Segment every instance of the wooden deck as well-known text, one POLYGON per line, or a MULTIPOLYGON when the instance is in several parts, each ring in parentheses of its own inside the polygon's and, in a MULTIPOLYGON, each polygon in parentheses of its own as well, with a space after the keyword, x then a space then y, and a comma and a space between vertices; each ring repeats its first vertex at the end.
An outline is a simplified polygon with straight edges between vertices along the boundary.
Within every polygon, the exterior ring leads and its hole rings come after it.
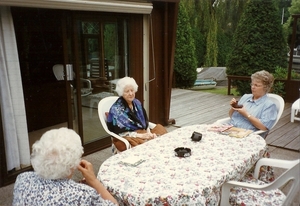
MULTIPOLYGON (((172 89, 171 101, 170 118, 175 119, 176 122, 174 126, 179 127, 196 124, 210 124, 214 122, 219 119, 223 118, 228 117, 228 111, 230 107, 229 102, 233 96, 227 95, 219 95, 205 92, 201 91, 195 91, 179 89, 172 89)), ((293 123, 290 122, 291 107, 292 103, 286 103, 285 108, 281 117, 279 121, 276 126, 272 129, 266 139, 268 145, 287 149, 296 151, 300 151, 300 122, 296 121, 293 123)))

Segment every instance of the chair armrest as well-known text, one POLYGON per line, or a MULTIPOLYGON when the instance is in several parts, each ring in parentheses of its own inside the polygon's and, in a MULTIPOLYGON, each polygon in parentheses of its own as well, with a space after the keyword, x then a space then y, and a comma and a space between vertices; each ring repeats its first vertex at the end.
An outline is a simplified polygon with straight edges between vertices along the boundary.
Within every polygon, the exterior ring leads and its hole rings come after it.
POLYGON ((89 89, 93 88, 92 87, 91 81, 87 79, 81 78, 81 81, 86 82, 88 86, 89 89))
MULTIPOLYGON (((254 190, 261 190, 266 191, 280 188, 281 187, 285 184, 289 182, 291 183, 289 191, 287 195, 286 196, 286 200, 290 200, 296 195, 298 190, 299 190, 299 163, 300 159, 292 160, 285 160, 266 158, 262 158, 257 162, 255 170, 259 168, 263 165, 273 166, 276 167, 288 169, 272 182, 268 184, 264 184, 260 185, 251 183, 234 181, 229 181, 223 184, 221 194, 221 205, 229 205, 229 201, 230 191, 231 188, 236 187, 248 188, 254 190)), ((290 205, 286 201, 284 205, 290 205)))
POLYGON ((149 122, 149 128, 152 129, 156 126, 156 124, 151 122, 149 122))
POLYGON ((269 131, 267 130, 259 130, 252 133, 256 134, 260 135, 258 134, 262 134, 269 131))
POLYGON ((221 119, 220 119, 213 123, 216 124, 228 124, 230 121, 230 117, 225 118, 221 119))
POLYGON ((296 162, 300 160, 291 161, 289 160, 284 160, 268 158, 262 158, 258 160, 255 166, 254 175, 255 178, 258 179, 259 174, 261 166, 265 166, 263 165, 270 166, 280 168, 288 169, 292 167, 295 163, 296 162))
POLYGON ((108 131, 106 131, 108 134, 115 138, 116 138, 124 143, 127 149, 130 149, 131 148, 131 144, 124 138, 112 132, 108 131))

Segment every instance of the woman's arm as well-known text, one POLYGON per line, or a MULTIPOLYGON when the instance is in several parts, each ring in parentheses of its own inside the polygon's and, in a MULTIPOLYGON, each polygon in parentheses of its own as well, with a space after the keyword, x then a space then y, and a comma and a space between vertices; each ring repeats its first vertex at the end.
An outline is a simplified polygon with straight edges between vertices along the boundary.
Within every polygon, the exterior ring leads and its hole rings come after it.
POLYGON ((230 105, 231 107, 229 111, 229 115, 230 119, 232 115, 234 111, 234 109, 232 107, 232 105, 236 103, 237 102, 235 98, 232 98, 230 102, 230 105))
POLYGON ((253 116, 249 113, 248 113, 244 107, 242 108, 232 108, 233 111, 235 111, 239 112, 242 116, 246 117, 253 126, 260 130, 268 130, 262 122, 257 118, 253 116))
POLYGON ((257 118, 249 114, 247 116, 248 119, 257 129, 266 131, 268 130, 262 122, 257 118))
POLYGON ((234 111, 233 108, 230 108, 229 113, 229 114, 230 119, 234 111))
POLYGON ((92 187, 100 194, 103 199, 109 200, 117 205, 118 205, 118 202, 116 200, 106 189, 100 182, 96 177, 94 173, 93 166, 91 163, 85 160, 81 160, 80 165, 78 165, 78 169, 82 174, 84 177, 87 184, 92 187))

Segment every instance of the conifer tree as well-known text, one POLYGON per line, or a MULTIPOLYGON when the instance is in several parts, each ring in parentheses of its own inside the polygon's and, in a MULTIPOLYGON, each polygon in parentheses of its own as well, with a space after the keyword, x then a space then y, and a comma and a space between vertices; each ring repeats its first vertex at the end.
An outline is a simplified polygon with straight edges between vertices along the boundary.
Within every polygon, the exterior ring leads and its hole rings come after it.
MULTIPOLYGON (((227 64, 227 74, 243 76, 249 76, 259 70, 266 70, 274 74, 276 66, 286 68, 287 64, 286 55, 286 44, 283 35, 280 18, 277 8, 276 8, 273 0, 250 0, 246 7, 237 27, 235 34, 234 34, 232 51, 227 64)), ((250 89, 249 82, 238 82, 237 80, 236 84, 238 92, 242 95, 251 91, 250 89)))
POLYGON ((180 4, 178 15, 176 39, 176 44, 174 64, 175 86, 181 88, 188 88, 193 86, 197 77, 197 71, 196 73, 197 63, 195 53, 195 45, 189 20, 186 9, 181 1, 180 4))

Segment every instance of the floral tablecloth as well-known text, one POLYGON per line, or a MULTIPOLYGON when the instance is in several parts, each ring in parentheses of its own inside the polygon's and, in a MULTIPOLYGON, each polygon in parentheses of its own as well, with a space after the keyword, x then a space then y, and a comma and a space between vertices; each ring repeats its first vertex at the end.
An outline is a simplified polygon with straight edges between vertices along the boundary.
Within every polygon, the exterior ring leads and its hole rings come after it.
POLYGON ((180 128, 143 144, 113 156, 108 159, 101 165, 97 178, 101 181, 120 203, 120 205, 218 205, 220 198, 220 189, 223 183, 229 180, 240 180, 264 153, 267 148, 265 140, 258 135, 252 134, 243 138, 239 138, 231 137, 213 132, 207 131, 208 125, 195 125, 180 128), (191 156, 183 158, 176 157, 174 149, 178 147, 186 147, 191 149, 191 156), (137 166, 131 166, 121 163, 129 157, 142 160, 137 166), (198 142, 193 142, 190 137, 194 131, 202 133, 202 140, 198 142))

